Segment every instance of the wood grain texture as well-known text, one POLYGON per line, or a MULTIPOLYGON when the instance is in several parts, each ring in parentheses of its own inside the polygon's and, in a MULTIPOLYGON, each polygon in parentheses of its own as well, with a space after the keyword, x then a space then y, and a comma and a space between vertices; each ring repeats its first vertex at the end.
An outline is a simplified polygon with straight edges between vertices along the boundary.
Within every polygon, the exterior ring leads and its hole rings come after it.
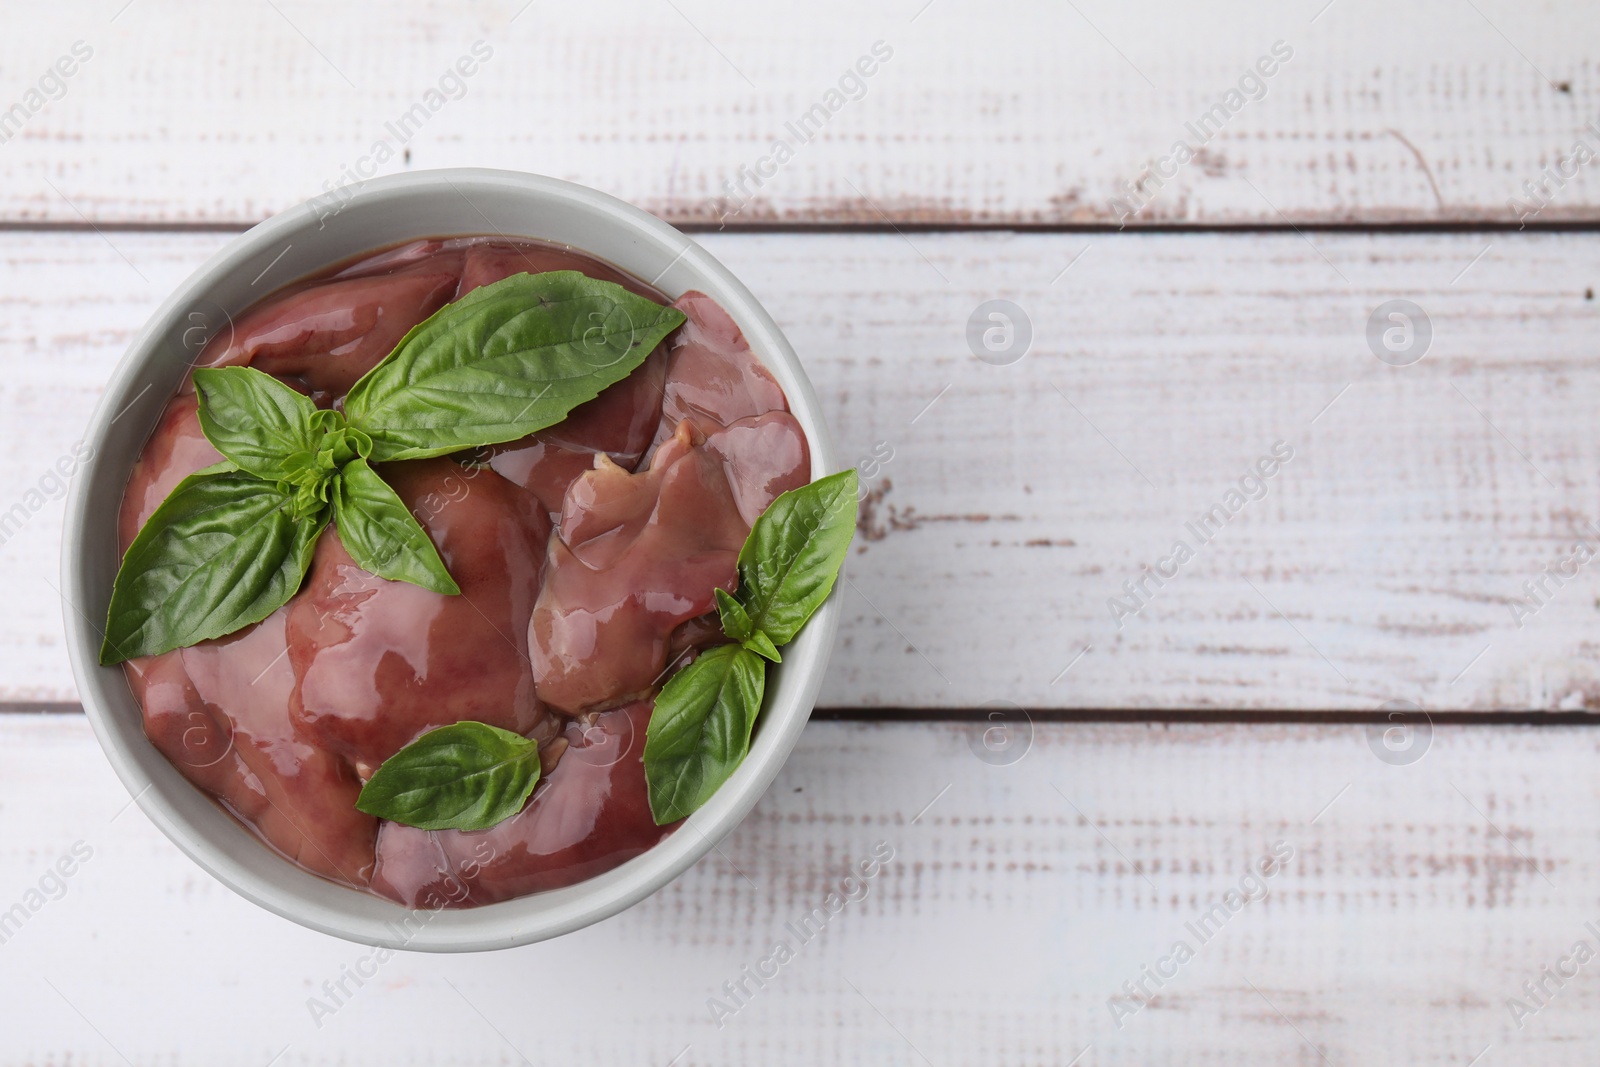
MULTIPOLYGON (((1591 53, 1600 16, 1582 0, 1525 5, 1506 0, 1224 2, 1201 5, 907 0, 871 7, 840 0, 753 8, 727 0, 612 0, 571 6, 503 0, 330 4, 283 0, 204 18, 180 0, 106 0, 95 5, 28 5, 9 12, 0 52, 0 111, 18 102, 35 111, 0 149, 0 221, 252 222, 321 192, 345 174, 463 165, 505 167, 570 178, 612 192, 674 221, 872 222, 1105 223, 1119 220, 1111 201, 1182 138, 1201 153, 1159 189, 1134 224, 1514 221, 1507 200, 1569 156, 1578 137, 1600 149, 1600 72, 1591 53), (1188 132, 1280 40, 1294 56, 1215 128, 1188 132), (58 99, 26 95, 77 40, 94 50, 58 99), (826 96, 878 40, 894 54, 850 95, 826 96), (438 92, 440 80, 480 40, 494 53, 473 75, 438 92), (838 105, 798 137, 789 127, 817 105, 838 105), (729 198, 742 166, 767 175, 729 198), (420 124, 401 130, 398 120, 421 103, 420 124), (764 165, 782 139, 793 158, 764 165)), ((1600 182, 1578 166, 1537 221, 1600 219, 1600 182)))
MULTIPOLYGON (((1461 710, 1600 708, 1600 606, 1590 567, 1556 587, 1549 578, 1539 611, 1518 619, 1512 607, 1585 536, 1598 545, 1600 446, 1593 416, 1600 390, 1595 348, 1596 237, 1585 235, 1121 235, 891 235, 719 237, 704 242, 754 289, 789 334, 815 381, 846 461, 863 462, 871 492, 846 575, 842 635, 821 703, 841 707, 975 707, 997 699, 1035 708, 1374 709, 1390 699, 1461 710), (1408 367, 1379 363, 1365 337, 1372 309, 1398 295, 1422 304, 1434 335, 1426 358, 1408 367), (967 322, 983 300, 1015 300, 1032 323, 1032 349, 1011 366, 980 362, 968 347, 967 322), (1295 454, 1206 544, 1187 526, 1228 494, 1280 440, 1295 454), (1196 552, 1162 588, 1142 576, 1182 539, 1196 552), (1108 603, 1140 579, 1150 593, 1138 615, 1118 619, 1108 603)), ((0 437, 0 515, 22 504, 27 518, 0 547, 9 605, 0 616, 0 700, 73 701, 55 588, 62 505, 36 492, 80 437, 103 380, 153 305, 224 238, 201 235, 89 234, 8 234, 0 242, 0 426, 26 428, 0 437)))
POLYGON ((479 956, 396 956, 317 1026, 306 1003, 369 950, 300 929, 241 900, 186 860, 128 801, 78 715, 0 718, 0 908, 11 908, 78 841, 93 854, 0 945, 0 988, 7 1005, 0 1049, 7 1064, 181 1062, 223 1065, 381 1063, 920 1064, 1120 1065, 1240 1063, 1449 1065, 1511 1063, 1586 1064, 1600 1052, 1600 994, 1585 969, 1517 1026, 1505 1004, 1584 939, 1596 944, 1594 778, 1600 735, 1583 728, 1448 727, 1435 731, 1409 766, 1378 761, 1360 727, 1039 726, 1019 763, 997 767, 975 758, 973 730, 954 726, 815 724, 754 814, 688 875, 623 915, 555 942, 479 956), (718 1029, 707 1003, 786 936, 797 955, 718 1029), (807 944, 788 933, 882 842, 894 856, 807 944), (1185 939, 1196 952, 1146 1005, 1116 1021, 1107 1003, 1185 939), (1241 887, 1256 900, 1206 925, 1204 941, 1189 928, 1241 887), (1245 876, 1274 849, 1293 854, 1258 886, 1245 876))

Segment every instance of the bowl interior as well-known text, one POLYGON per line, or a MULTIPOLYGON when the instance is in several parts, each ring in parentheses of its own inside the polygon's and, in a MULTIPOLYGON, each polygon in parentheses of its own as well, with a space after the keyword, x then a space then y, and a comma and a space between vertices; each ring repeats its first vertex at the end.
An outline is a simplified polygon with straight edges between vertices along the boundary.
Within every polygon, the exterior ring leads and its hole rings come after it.
POLYGON ((72 487, 62 548, 69 652, 86 712, 113 767, 153 821, 196 862, 241 894, 282 916, 324 932, 366 944, 434 951, 462 951, 508 947, 556 936, 614 914, 649 894, 689 867, 737 824, 764 792, 794 745, 815 701, 837 626, 837 601, 830 600, 769 671, 766 702, 750 755, 712 800, 659 846, 605 874, 569 887, 473 909, 415 913, 401 906, 306 874, 259 843, 178 773, 144 737, 141 714, 120 668, 97 665, 101 627, 118 561, 114 522, 131 465, 204 340, 230 327, 232 318, 282 285, 377 248, 420 237, 490 234, 565 243, 626 270, 674 298, 693 288, 708 293, 738 322, 756 355, 779 381, 811 443, 813 478, 835 470, 831 443, 813 391, 789 343, 748 290, 699 245, 662 222, 616 199, 570 183, 510 172, 451 169, 378 179, 282 213, 234 240, 195 272, 154 314, 117 369, 91 422, 86 442, 94 451, 72 487))

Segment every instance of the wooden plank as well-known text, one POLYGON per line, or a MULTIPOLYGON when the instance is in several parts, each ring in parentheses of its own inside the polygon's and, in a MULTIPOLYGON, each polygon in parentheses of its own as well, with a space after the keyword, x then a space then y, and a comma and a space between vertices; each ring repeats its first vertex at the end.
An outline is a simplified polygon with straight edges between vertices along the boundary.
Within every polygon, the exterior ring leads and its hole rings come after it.
MULTIPOLYGON (((823 704, 967 707, 1002 698, 1033 707, 1241 707, 1245 709, 1370 709, 1392 698, 1457 709, 1582 709, 1599 703, 1592 665, 1598 638, 1591 577, 1584 571, 1518 627, 1512 604, 1582 536, 1600 463, 1592 420, 1600 370, 1591 353, 1595 238, 1574 234, 1513 237, 1206 235, 1103 238, 970 235, 709 238, 706 243, 757 290, 807 361, 847 458, 894 455, 878 468, 846 594, 845 623, 823 704), (1435 331, 1429 356, 1405 369, 1377 362, 1364 335, 1370 309, 1400 292, 1426 304, 1435 331), (1026 305, 1036 339, 1022 362, 1000 367, 974 359, 964 333, 976 306, 998 295, 1026 305), (1187 529, 1281 439, 1297 455, 1205 546, 1187 529), (1134 617, 1116 618, 1109 604, 1179 539, 1198 552, 1134 617)), ((41 505, 1 548, 14 605, 0 618, 3 700, 74 700, 62 648, 54 562, 62 507, 32 495, 78 438, 102 380, 151 305, 223 239, 212 235, 70 235, 16 234, 5 237, 2 422, 28 428, 0 445, 0 501, 41 505)))
MULTIPOLYGON (((724 235, 705 242, 753 287, 787 331, 817 384, 845 458, 862 463, 871 490, 846 583, 842 634, 822 704, 845 707, 973 707, 1004 699, 1033 708, 1372 709, 1397 698, 1436 710, 1600 708, 1600 614, 1590 569, 1566 564, 1578 537, 1600 544, 1591 487, 1600 481, 1600 363, 1593 353, 1596 237, 1589 235, 1076 235, 886 235, 724 235), (1399 295, 1423 304, 1434 334, 1427 357, 1408 367, 1376 360, 1365 333, 1374 308, 1399 295), (980 303, 1014 299, 1032 320, 1032 349, 1010 366, 975 359, 965 332, 980 303), (1207 543, 1189 529, 1282 440, 1295 454, 1207 543), (1189 563, 1163 564, 1179 539, 1196 552, 1189 563), (1179 572, 1159 589, 1143 570, 1160 565, 1179 572), (1560 587, 1544 571, 1564 565, 1577 573, 1560 587), (1536 613, 1523 583, 1545 582, 1536 613), (1129 598, 1127 581, 1143 581, 1150 597, 1129 598), (1111 598, 1141 611, 1119 619, 1111 598)), ((0 248, 0 425, 19 428, 0 437, 0 514, 20 503, 32 513, 0 548, 10 605, 0 616, 0 701, 72 701, 76 696, 63 655, 56 569, 61 504, 28 493, 55 485, 49 470, 78 440, 102 382, 149 308, 224 239, 210 234, 87 234, 8 234, 0 248)))
POLYGON ((1506 1004, 1584 940, 1595 947, 1595 762, 1600 736, 1588 728, 1442 727, 1406 766, 1377 760, 1360 727, 1145 725, 1037 727, 1020 762, 986 765, 973 727, 816 724, 754 814, 707 859, 667 889, 613 920, 548 944, 468 958, 399 954, 317 1024, 307 1001, 367 959, 367 950, 295 927, 235 897, 184 859, 128 801, 77 715, 0 718, 0 907, 10 908, 80 841, 90 858, 0 946, 0 986, 8 1003, 0 1050, 12 1064, 187 1062, 258 1067, 281 1053, 280 1063, 610 1063, 1067 1064, 1209 1062, 1465 1064, 1489 1048, 1481 1063, 1587 1064, 1600 1052, 1600 992, 1584 970, 1516 1020, 1506 1004), (718 1027, 707 1001, 768 955, 776 938, 795 941, 796 955, 718 1027), (839 888, 854 865, 887 847, 894 855, 807 944, 787 932, 839 888), (1150 967, 1169 974, 1147 1007, 1124 990, 1150 967), (1161 962, 1181 940, 1195 951, 1182 966, 1161 962), (1276 849, 1272 876, 1247 878, 1276 849), (1226 910, 1240 888, 1255 901, 1226 910))
MULTIPOLYGON (((610 191, 675 221, 875 222, 1106 223, 1120 220, 1114 201, 1152 165, 1165 174, 1133 223, 1255 224, 1516 219, 1507 200, 1570 156, 1577 138, 1600 147, 1600 81, 1591 51, 1600 13, 1580 0, 1521 6, 1512 0, 1427 0, 1401 5, 1371 0, 1124 5, 1098 0, 1062 5, 907 0, 883 9, 838 0, 758 13, 732 0, 528 6, 524 0, 249 4, 221 19, 197 19, 181 0, 137 0, 132 4, 26 6, 10 13, 0 51, 0 111, 20 103, 25 120, 0 152, 0 220, 250 222, 320 193, 347 173, 465 165, 505 167, 562 176, 610 191), (94 54, 61 83, 47 73, 79 40, 94 54), (1258 86, 1248 75, 1278 41, 1293 55, 1258 86), (892 55, 858 83, 848 76, 879 41, 892 55), (1176 169, 1161 161, 1181 138, 1200 156, 1176 169), (742 167, 759 176, 730 197, 742 167), (472 76, 452 80, 463 56, 472 76)), ((1600 183, 1575 164, 1536 221, 1600 219, 1600 183)))

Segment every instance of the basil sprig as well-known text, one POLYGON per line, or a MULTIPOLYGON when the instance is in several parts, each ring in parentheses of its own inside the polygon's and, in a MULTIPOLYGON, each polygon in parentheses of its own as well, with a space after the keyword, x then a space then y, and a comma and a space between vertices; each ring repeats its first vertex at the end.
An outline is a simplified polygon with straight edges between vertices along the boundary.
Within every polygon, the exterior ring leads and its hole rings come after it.
MULTIPOLYGON (((642 758, 653 818, 659 826, 682 819, 703 805, 744 760, 764 697, 767 663, 781 660, 776 645, 789 642, 827 597, 842 566, 855 528, 858 495, 856 471, 849 469, 779 496, 759 518, 740 553, 737 597, 719 589, 715 594, 725 634, 735 642, 712 648, 672 676, 655 699, 642 758)), ((363 789, 357 807, 379 817, 428 829, 483 829, 520 811, 538 776, 535 743, 486 724, 468 721, 431 731, 384 762, 363 789)))
POLYGON ((858 478, 853 468, 780 495, 758 518, 740 553, 738 594, 717 593, 718 611, 725 635, 737 643, 712 649, 675 674, 657 696, 648 727, 643 757, 651 811, 658 826, 684 818, 703 805, 743 761, 763 699, 767 661, 780 662, 778 647, 791 641, 831 592, 853 536, 858 504, 858 478))
POLYGON ((426 829, 487 829, 521 810, 539 780, 541 767, 537 742, 509 731, 476 721, 464 721, 431 730, 384 762, 362 788, 355 807, 367 814, 426 829))
POLYGON ((574 408, 631 373, 685 316, 610 283, 565 271, 516 275, 476 290, 419 324, 345 396, 344 411, 320 410, 306 397, 261 371, 243 367, 198 369, 194 374, 201 430, 228 462, 189 477, 157 508, 126 553, 113 586, 100 662, 107 665, 224 636, 267 617, 299 591, 318 537, 331 521, 356 564, 374 574, 452 596, 460 592, 428 535, 371 464, 428 457, 514 440, 560 422, 574 408))

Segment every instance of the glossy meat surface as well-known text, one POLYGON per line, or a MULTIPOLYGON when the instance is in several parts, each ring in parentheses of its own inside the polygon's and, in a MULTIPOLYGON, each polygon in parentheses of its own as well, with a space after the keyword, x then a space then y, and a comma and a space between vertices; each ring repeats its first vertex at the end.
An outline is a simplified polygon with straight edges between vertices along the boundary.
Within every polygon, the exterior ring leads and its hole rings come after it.
POLYGON ((715 609, 714 590, 736 588, 736 558, 750 527, 742 520, 718 456, 693 442, 693 429, 686 421, 655 453, 650 468, 636 474, 606 462, 577 479, 567 491, 557 538, 551 542, 545 586, 534 612, 528 639, 541 698, 570 715, 644 697, 667 666, 668 641, 676 627, 715 609))
POLYGON ((288 609, 289 659, 296 674, 289 715, 302 734, 321 748, 350 760, 364 779, 390 756, 428 730, 469 718, 526 735, 542 715, 522 638, 540 588, 543 555, 551 526, 545 512, 529 496, 489 470, 468 468, 443 458, 389 465, 379 470, 427 529, 462 594, 448 597, 410 584, 379 579, 355 565, 339 540, 336 526, 319 541, 306 582, 288 609))
POLYGON ((442 252, 392 273, 336 280, 269 301, 241 317, 234 325, 230 342, 218 352, 205 351, 200 364, 207 366, 249 365, 298 386, 324 406, 347 391, 359 378, 385 357, 411 328, 454 298, 462 263, 461 253, 442 252))
POLYGON ((283 855, 316 873, 358 887, 370 879, 378 821, 354 809, 361 784, 349 762, 317 747, 295 729, 286 712, 295 680, 286 654, 285 610, 281 609, 258 625, 222 639, 130 662, 126 674, 144 710, 146 735, 185 776, 222 802, 227 810, 283 855))
POLYGON ((755 360, 742 333, 725 311, 705 294, 692 291, 673 303, 688 319, 671 340, 663 405, 662 430, 657 440, 670 435, 680 421, 690 418, 703 434, 709 434, 737 420, 766 413, 789 411, 784 394, 769 372, 755 360))
POLYGON ((722 308, 702 293, 689 292, 673 304, 686 315, 686 322, 671 341, 663 393, 661 422, 656 435, 657 447, 686 419, 705 440, 705 446, 720 457, 747 527, 780 494, 809 482, 810 461, 808 443, 798 421, 790 414, 781 388, 751 352, 740 330, 722 308))
POLYGON ((197 398, 190 393, 174 398, 164 413, 132 472, 119 513, 119 549, 125 551, 149 517, 184 477, 221 461, 223 457, 203 435, 197 416, 197 398))

